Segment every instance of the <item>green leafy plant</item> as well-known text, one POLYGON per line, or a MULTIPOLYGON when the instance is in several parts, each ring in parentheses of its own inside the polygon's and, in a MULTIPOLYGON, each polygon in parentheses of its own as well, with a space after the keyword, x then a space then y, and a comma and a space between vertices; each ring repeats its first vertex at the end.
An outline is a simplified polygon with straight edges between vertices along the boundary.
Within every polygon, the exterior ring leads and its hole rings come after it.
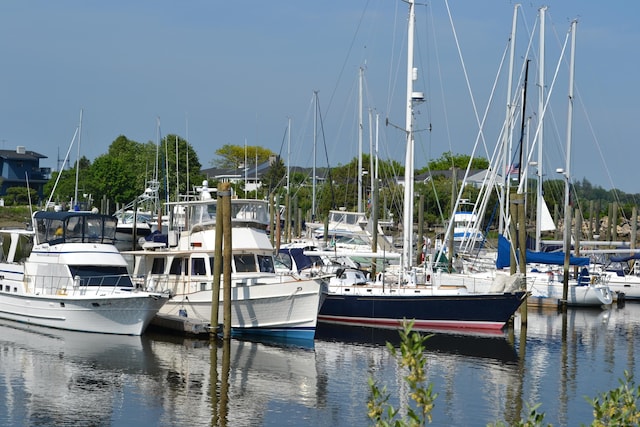
POLYGON ((427 383, 425 370, 426 360, 424 352, 425 347, 424 343, 430 336, 422 335, 412 330, 414 322, 405 320, 400 335, 401 340, 399 350, 387 342, 387 347, 401 368, 405 368, 408 372, 404 379, 409 387, 409 396, 412 402, 407 409, 407 419, 398 418, 399 410, 393 407, 389 402, 390 395, 384 385, 381 389, 377 382, 369 377, 369 385, 371 393, 371 397, 368 403, 368 414, 370 419, 374 421, 376 426, 424 426, 427 422, 431 422, 431 414, 437 394, 433 392, 433 383, 427 383))
POLYGON ((592 424, 593 427, 616 426, 627 426, 640 425, 640 412, 638 404, 640 400, 640 386, 636 386, 630 373, 626 371, 624 372, 625 380, 619 379, 620 386, 593 399, 587 398, 593 408, 594 420, 592 424))

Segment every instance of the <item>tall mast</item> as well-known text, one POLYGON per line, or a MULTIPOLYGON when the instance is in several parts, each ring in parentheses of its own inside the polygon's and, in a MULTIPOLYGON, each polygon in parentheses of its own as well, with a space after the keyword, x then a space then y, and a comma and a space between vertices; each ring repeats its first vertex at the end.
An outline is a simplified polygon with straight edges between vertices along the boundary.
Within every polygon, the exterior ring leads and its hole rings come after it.
POLYGON ((358 192, 357 207, 356 211, 359 213, 363 211, 362 204, 363 199, 362 190, 362 171, 363 173, 362 164, 363 136, 363 97, 362 93, 363 91, 362 87, 363 73, 363 68, 359 67, 359 92, 358 115, 358 161, 357 180, 358 192))
POLYGON ((405 171, 404 178, 405 183, 404 187, 403 236, 403 266, 407 270, 411 268, 413 257, 413 220, 414 154, 413 125, 413 82, 417 73, 413 67, 414 32, 415 18, 415 4, 414 0, 408 0, 409 8, 408 30, 407 53, 407 77, 406 108, 406 120, 405 127, 407 140, 406 145, 405 171))
POLYGON ((540 7, 539 65, 538 74, 539 78, 538 87, 539 94, 538 101, 539 120, 538 129, 538 148, 537 171, 536 216, 536 245, 535 249, 538 253, 541 249, 542 207, 544 202, 543 197, 542 185, 543 181, 543 136, 544 114, 544 96, 545 92, 544 88, 545 80, 545 18, 546 6, 540 7))
POLYGON ((314 91, 314 99, 315 103, 314 112, 314 127, 313 148, 313 152, 312 185, 312 221, 315 221, 316 213, 316 152, 317 130, 318 104, 318 100, 317 96, 319 91, 314 91))
POLYGON ((503 166, 502 168, 504 175, 503 185, 501 189, 502 201, 500 205, 499 228, 499 234, 503 234, 505 229, 505 220, 507 217, 509 202, 509 178, 508 174, 510 169, 511 149, 512 121, 513 110, 512 99, 512 87, 515 49, 515 36, 517 24, 517 11, 520 5, 516 4, 514 8, 512 23, 512 28, 510 36, 510 58, 507 88, 507 103, 505 123, 505 129, 503 133, 503 166))
POLYGON ((575 37, 577 22, 575 19, 571 24, 571 46, 570 69, 569 81, 568 112, 566 142, 566 161, 565 168, 563 172, 565 180, 565 193, 564 202, 565 206, 564 225, 564 240, 563 244, 564 254, 563 300, 566 301, 568 296, 568 282, 571 244, 570 235, 572 213, 570 203, 570 183, 571 151, 573 114, 574 86, 575 45, 575 37))
POLYGON ((75 184, 75 188, 74 199, 72 209, 77 205, 79 208, 78 199, 78 191, 79 179, 80 157, 80 151, 81 139, 82 125, 83 109, 80 110, 80 115, 78 131, 78 145, 77 154, 76 169, 75 184))
POLYGON ((291 193, 290 192, 290 157, 291 135, 291 118, 288 118, 288 127, 287 132, 288 136, 287 155, 287 184, 286 182, 287 194, 291 193))

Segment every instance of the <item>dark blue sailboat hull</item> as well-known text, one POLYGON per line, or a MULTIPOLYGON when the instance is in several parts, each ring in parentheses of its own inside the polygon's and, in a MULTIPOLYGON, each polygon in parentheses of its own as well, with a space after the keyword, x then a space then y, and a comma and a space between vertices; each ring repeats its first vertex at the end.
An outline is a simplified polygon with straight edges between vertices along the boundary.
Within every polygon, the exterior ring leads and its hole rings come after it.
POLYGON ((329 293, 320 310, 318 319, 322 322, 396 328, 401 326, 404 319, 415 321, 413 329, 434 330, 467 330, 492 332, 500 332, 522 303, 526 296, 525 291, 511 293, 495 294, 483 294, 411 296, 395 295, 342 295, 329 293))

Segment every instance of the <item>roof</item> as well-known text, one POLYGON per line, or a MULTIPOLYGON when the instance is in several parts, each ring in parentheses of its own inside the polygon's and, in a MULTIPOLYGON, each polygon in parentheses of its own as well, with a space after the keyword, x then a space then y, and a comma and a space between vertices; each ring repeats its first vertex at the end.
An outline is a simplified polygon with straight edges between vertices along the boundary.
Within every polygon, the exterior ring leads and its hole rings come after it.
POLYGON ((37 211, 34 215, 34 219, 47 219, 64 221, 66 219, 70 217, 76 217, 80 216, 85 217, 102 217, 115 218, 109 215, 105 215, 88 211, 37 211))
POLYGON ((41 154, 33 151, 16 149, 17 150, 0 150, 0 158, 7 160, 33 160, 47 158, 47 156, 41 154))

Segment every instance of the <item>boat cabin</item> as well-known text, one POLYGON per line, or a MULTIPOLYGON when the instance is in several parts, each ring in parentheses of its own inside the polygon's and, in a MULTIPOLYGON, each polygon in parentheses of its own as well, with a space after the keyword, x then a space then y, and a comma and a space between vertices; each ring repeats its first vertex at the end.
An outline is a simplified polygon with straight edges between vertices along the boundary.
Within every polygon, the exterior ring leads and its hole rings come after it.
POLYGON ((114 244, 116 237, 116 233, 117 219, 112 216, 83 211, 66 211, 62 212, 48 211, 39 211, 34 214, 34 222, 36 234, 36 240, 37 244, 49 243, 51 245, 65 243, 99 243, 114 244))

